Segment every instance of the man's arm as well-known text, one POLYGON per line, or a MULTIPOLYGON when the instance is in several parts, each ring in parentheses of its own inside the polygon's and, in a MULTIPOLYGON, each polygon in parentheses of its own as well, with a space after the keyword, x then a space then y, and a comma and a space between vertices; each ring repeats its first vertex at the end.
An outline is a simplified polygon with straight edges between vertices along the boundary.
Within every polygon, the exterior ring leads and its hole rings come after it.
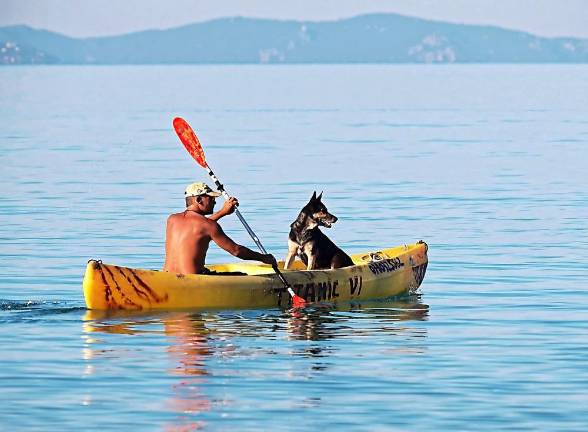
POLYGON ((214 222, 212 224, 210 235, 217 245, 232 255, 244 260, 254 260, 262 262, 266 264, 276 265, 276 260, 274 256, 270 254, 262 254, 236 243, 226 235, 218 223, 214 222))
POLYGON ((209 217, 210 220, 216 221, 225 216, 233 213, 238 205, 239 204, 237 199, 233 197, 232 197, 228 199, 230 200, 225 201, 222 208, 217 212, 210 216, 209 217))

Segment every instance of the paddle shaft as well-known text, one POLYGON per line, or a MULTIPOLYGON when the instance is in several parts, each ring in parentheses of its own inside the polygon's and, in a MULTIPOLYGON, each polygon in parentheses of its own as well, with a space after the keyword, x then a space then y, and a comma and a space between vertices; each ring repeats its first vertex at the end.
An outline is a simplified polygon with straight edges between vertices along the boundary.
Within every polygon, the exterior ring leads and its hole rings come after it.
MULTIPOLYGON (((235 208, 235 213, 249 234, 260 250, 263 254, 267 254, 266 250, 258 238, 237 208, 235 208)), ((206 168, 209 176, 214 182, 217 188, 225 199, 227 201, 230 197, 224 188, 224 187, 218 178, 206 163, 206 168)), ((294 298, 295 294, 291 287, 282 274, 276 264, 273 268, 276 273, 282 282, 286 287, 291 296, 294 298)))
MULTIPOLYGON (((219 180, 210 168, 206 162, 204 152, 198 138, 188 123, 180 117, 176 117, 173 121, 173 126, 180 140, 186 149, 199 165, 206 169, 209 175, 214 182, 218 189, 227 201, 230 197, 219 180)), ((292 305, 295 307, 303 307, 307 302, 301 297, 296 295, 278 268, 277 264, 272 266, 277 275, 286 288, 292 299, 292 305)), ((267 254, 265 249, 251 228, 244 219, 239 210, 235 208, 235 211, 239 219, 263 254, 267 254)))

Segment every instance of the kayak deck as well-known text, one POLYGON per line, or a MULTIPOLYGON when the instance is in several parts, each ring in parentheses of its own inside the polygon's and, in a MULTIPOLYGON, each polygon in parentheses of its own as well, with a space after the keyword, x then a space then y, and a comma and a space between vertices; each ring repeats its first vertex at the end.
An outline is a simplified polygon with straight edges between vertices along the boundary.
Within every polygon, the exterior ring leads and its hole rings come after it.
MULTIPOLYGON (((136 269, 106 264, 96 260, 89 260, 84 278, 83 287, 87 308, 98 310, 130 310, 220 308, 263 308, 288 306, 290 299, 280 280, 269 265, 248 262, 208 265, 209 269, 218 272, 244 272, 246 276, 178 274, 155 270, 136 269)), ((426 242, 410 244, 351 256, 355 265, 339 269, 317 270, 307 270, 302 262, 296 260, 292 269, 283 271, 284 276, 297 294, 310 302, 324 301, 331 302, 383 298, 405 294, 419 287, 424 277, 428 261, 426 242)), ((284 261, 279 261, 278 266, 283 269, 284 261)))

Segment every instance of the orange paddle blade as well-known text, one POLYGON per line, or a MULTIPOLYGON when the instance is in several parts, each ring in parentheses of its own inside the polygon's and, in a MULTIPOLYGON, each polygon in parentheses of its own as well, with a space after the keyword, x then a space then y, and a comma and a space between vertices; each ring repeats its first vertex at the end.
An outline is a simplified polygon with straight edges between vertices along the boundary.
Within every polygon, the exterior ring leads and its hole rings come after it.
POLYGON ((295 294, 292 297, 292 306, 295 308, 301 308, 305 307, 307 302, 301 297, 295 294))
POLYGON ((196 135, 191 127, 185 120, 177 116, 173 121, 173 126, 177 134, 185 148, 196 161, 200 165, 205 168, 209 167, 205 161, 205 157, 203 149, 196 135))

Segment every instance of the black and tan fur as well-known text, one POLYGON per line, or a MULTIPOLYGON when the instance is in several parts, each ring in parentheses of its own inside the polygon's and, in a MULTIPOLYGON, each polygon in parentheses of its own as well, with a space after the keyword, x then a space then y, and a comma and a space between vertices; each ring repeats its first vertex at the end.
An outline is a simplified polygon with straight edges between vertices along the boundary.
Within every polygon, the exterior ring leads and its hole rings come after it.
POLYGON ((318 198, 315 191, 309 202, 302 209, 297 218, 291 225, 288 243, 288 254, 285 260, 285 269, 289 269, 298 255, 308 270, 318 269, 339 268, 353 265, 351 258, 331 241, 318 227, 322 226, 329 228, 337 221, 337 217, 329 213, 326 207, 322 202, 322 191, 318 198))

